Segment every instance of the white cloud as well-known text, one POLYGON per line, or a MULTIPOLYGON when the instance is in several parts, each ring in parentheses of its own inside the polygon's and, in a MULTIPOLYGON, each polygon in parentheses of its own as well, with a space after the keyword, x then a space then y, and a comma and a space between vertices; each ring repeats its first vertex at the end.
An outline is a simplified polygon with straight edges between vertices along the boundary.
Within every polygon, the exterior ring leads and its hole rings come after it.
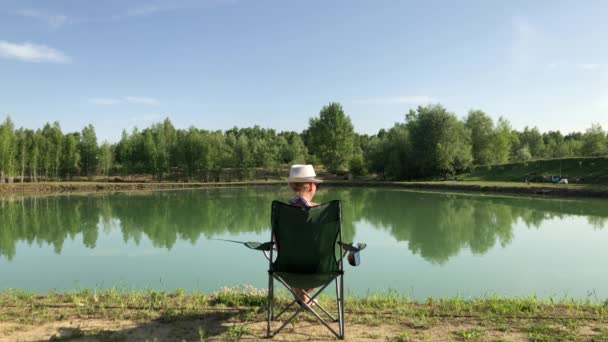
POLYGON ((238 0, 207 0, 203 1, 197 0, 192 0, 190 1, 184 1, 172 3, 156 1, 155 3, 144 4, 129 8, 119 13, 115 14, 108 19, 113 20, 119 20, 136 17, 145 17, 165 12, 180 10, 201 10, 213 8, 221 6, 238 4, 238 0))
POLYGON ((21 44, 8 42, 6 41, 0 40, 0 58, 15 59, 27 62, 40 63, 48 62, 49 63, 66 63, 70 62, 70 58, 62 52, 53 48, 43 45, 34 44, 26 42, 21 44))
POLYGON ((160 101, 158 99, 146 97, 141 97, 127 96, 124 98, 125 102, 134 104, 155 105, 159 105, 160 101))
POLYGON ((120 99, 110 98, 92 98, 88 99, 88 101, 89 103, 97 105, 113 105, 118 104, 122 102, 120 99))
POLYGON ((158 99, 147 97, 142 97, 126 96, 121 98, 89 98, 88 101, 90 104, 99 105, 108 105, 129 104, 133 104, 150 105, 155 106, 160 104, 160 101, 158 99))
POLYGON ((434 102, 438 102, 435 99, 429 96, 422 95, 416 95, 412 96, 385 97, 361 99, 353 101, 354 103, 359 104, 372 104, 376 105, 391 104, 422 104, 434 102))
POLYGON ((547 65, 548 68, 553 69, 560 69, 564 68, 572 70, 573 69, 577 69, 585 71, 591 71, 600 69, 602 66, 602 64, 594 63, 575 63, 563 61, 556 61, 548 64, 547 65))
POLYGON ((600 66, 600 64, 590 63, 584 63, 576 65, 583 70, 595 70, 599 68, 600 66))
POLYGON ((120 13, 115 14, 108 19, 113 20, 120 20, 129 18, 140 17, 145 17, 149 16, 163 12, 176 10, 181 8, 174 6, 163 6, 151 4, 147 4, 130 8, 120 13))
POLYGON ((142 6, 139 6, 131 9, 126 12, 125 16, 132 16, 130 17, 139 16, 146 16, 151 15, 155 13, 171 9, 169 8, 165 8, 155 5, 146 5, 142 6))
POLYGON ((68 21, 68 17, 64 15, 58 14, 48 13, 30 9, 24 9, 13 12, 15 14, 24 17, 36 19, 44 22, 52 28, 57 29, 63 26, 68 21))

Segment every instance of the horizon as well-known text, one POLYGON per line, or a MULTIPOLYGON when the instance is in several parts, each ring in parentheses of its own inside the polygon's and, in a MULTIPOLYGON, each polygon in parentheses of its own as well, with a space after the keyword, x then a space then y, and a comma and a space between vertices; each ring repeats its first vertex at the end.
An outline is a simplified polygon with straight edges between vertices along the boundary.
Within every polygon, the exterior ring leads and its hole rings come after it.
POLYGON ((470 1, 464 3, 436 2, 422 4, 387 1, 315 1, 303 3, 274 1, 261 3, 243 0, 171 1, 109 1, 102 3, 76 3, 64 0, 44 3, 29 0, 0 3, 0 72, 4 84, 0 93, 0 120, 10 116, 16 127, 35 129, 58 120, 64 132, 81 131, 84 126, 92 123, 100 141, 118 142, 122 129, 145 128, 168 117, 179 130, 192 126, 213 131, 257 126, 268 129, 301 132, 328 102, 340 102, 358 134, 375 134, 405 120, 407 111, 420 105, 439 103, 462 119, 470 109, 482 109, 495 121, 502 116, 519 132, 527 126, 544 132, 558 130, 564 134, 586 131, 595 122, 608 129, 608 48, 602 42, 608 31, 603 15, 608 9, 608 3, 593 0, 582 6, 565 1, 513 2, 505 4, 470 1))

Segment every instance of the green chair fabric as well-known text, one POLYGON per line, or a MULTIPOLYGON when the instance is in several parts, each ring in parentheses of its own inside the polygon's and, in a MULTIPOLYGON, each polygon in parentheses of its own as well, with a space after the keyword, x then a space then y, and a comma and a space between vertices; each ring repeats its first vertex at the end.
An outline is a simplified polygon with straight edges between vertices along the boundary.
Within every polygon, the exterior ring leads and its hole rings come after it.
POLYGON ((294 206, 273 200, 271 214, 271 239, 276 250, 270 250, 267 256, 269 263, 268 337, 273 337, 300 313, 304 311, 310 312, 338 338, 344 339, 343 257, 345 253, 344 244, 342 240, 341 209, 340 202, 336 200, 310 208, 294 206), (305 302, 296 294, 296 289, 318 288, 311 298, 315 298, 333 281, 336 286, 336 300, 338 312, 337 319, 320 305, 315 307, 322 311, 334 322, 338 322, 338 330, 334 329, 329 322, 324 319, 310 306, 303 304, 275 331, 271 333, 271 321, 276 320, 294 304, 305 302), (275 317, 274 312, 274 280, 283 284, 293 295, 295 299, 275 317), (276 251, 276 259, 272 257, 276 251))
POLYGON ((273 271, 284 275, 284 280, 291 286, 298 288, 304 288, 317 287, 327 283, 327 279, 337 276, 341 269, 336 256, 336 249, 341 238, 340 201, 329 202, 313 208, 302 208, 275 201, 272 204, 272 219, 271 226, 278 253, 276 261, 272 265, 273 271))

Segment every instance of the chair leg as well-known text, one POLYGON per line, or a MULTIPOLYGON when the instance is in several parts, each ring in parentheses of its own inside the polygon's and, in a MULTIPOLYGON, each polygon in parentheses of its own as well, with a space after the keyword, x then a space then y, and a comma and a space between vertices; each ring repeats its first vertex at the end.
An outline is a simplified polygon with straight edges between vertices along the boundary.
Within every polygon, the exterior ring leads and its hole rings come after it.
POLYGON ((278 320, 279 317, 293 306, 298 300, 299 299, 294 299, 294 300, 282 309, 277 315, 273 317, 273 320, 278 320))
POLYGON ((344 284, 343 275, 339 275, 340 281, 340 300, 339 298, 340 304, 339 308, 340 310, 339 315, 340 335, 340 339, 344 340, 345 336, 345 330, 344 309, 344 284))
POLYGON ((268 338, 272 337, 271 332, 271 322, 273 318, 274 294, 273 278, 272 274, 269 274, 269 278, 268 299, 268 313, 267 332, 267 336, 268 338))
MULTIPOLYGON (((340 276, 340 281, 338 284, 336 276, 336 290, 338 297, 338 319, 339 327, 338 332, 314 310, 310 306, 304 305, 300 306, 288 319, 284 321, 278 329, 271 333, 270 329, 271 315, 270 310, 272 310, 270 306, 269 307, 269 315, 267 336, 271 338, 276 335, 299 314, 305 311, 309 312, 314 316, 339 339, 344 340, 344 308, 343 285, 342 275, 340 276)), ((296 298, 303 302, 304 300, 280 277, 276 277, 277 281, 284 285, 289 292, 296 298)), ((315 292, 311 297, 312 301, 329 285, 331 284, 331 280, 315 292)), ((319 304, 319 309, 331 317, 332 321, 336 322, 336 319, 323 308, 319 304)), ((278 315, 274 318, 277 318, 297 301, 294 300, 278 315)), ((269 282, 269 296, 273 290, 272 283, 274 276, 270 276, 272 278, 269 282)), ((269 299, 269 305, 271 302, 269 299)))
POLYGON ((340 320, 340 300, 339 285, 338 278, 335 279, 336 298, 336 302, 338 314, 338 319, 336 320, 333 321, 335 322, 339 322, 340 320))

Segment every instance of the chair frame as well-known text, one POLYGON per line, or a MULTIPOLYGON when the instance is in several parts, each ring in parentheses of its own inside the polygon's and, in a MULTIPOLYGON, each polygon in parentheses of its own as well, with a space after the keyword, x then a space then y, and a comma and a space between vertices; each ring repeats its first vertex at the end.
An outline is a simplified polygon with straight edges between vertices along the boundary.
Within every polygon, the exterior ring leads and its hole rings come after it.
MULTIPOLYGON (((283 328, 297 317, 301 313, 307 311, 311 313, 328 329, 340 340, 345 339, 344 308, 344 278, 343 259, 346 254, 342 244, 342 211, 340 204, 339 209, 339 230, 336 242, 340 250, 340 258, 338 261, 339 270, 334 278, 316 290, 316 291, 310 298, 312 301, 333 282, 335 282, 336 292, 336 300, 338 312, 337 318, 332 315, 324 308, 320 304, 314 303, 318 308, 334 322, 338 322, 338 332, 333 328, 328 321, 313 309, 312 305, 304 304, 305 300, 295 292, 293 288, 286 283, 273 269, 273 256, 274 248, 270 248, 270 252, 264 251, 265 256, 269 261, 268 309, 267 332, 267 337, 271 338, 278 334, 283 328), (275 303, 274 292, 274 282, 275 280, 287 288, 288 291, 296 298, 285 307, 275 317, 274 312, 275 303), (271 322, 276 320, 291 307, 298 302, 302 305, 288 319, 284 321, 280 327, 273 331, 271 329, 271 322)), ((275 242, 273 230, 271 228, 271 241, 275 242)))

